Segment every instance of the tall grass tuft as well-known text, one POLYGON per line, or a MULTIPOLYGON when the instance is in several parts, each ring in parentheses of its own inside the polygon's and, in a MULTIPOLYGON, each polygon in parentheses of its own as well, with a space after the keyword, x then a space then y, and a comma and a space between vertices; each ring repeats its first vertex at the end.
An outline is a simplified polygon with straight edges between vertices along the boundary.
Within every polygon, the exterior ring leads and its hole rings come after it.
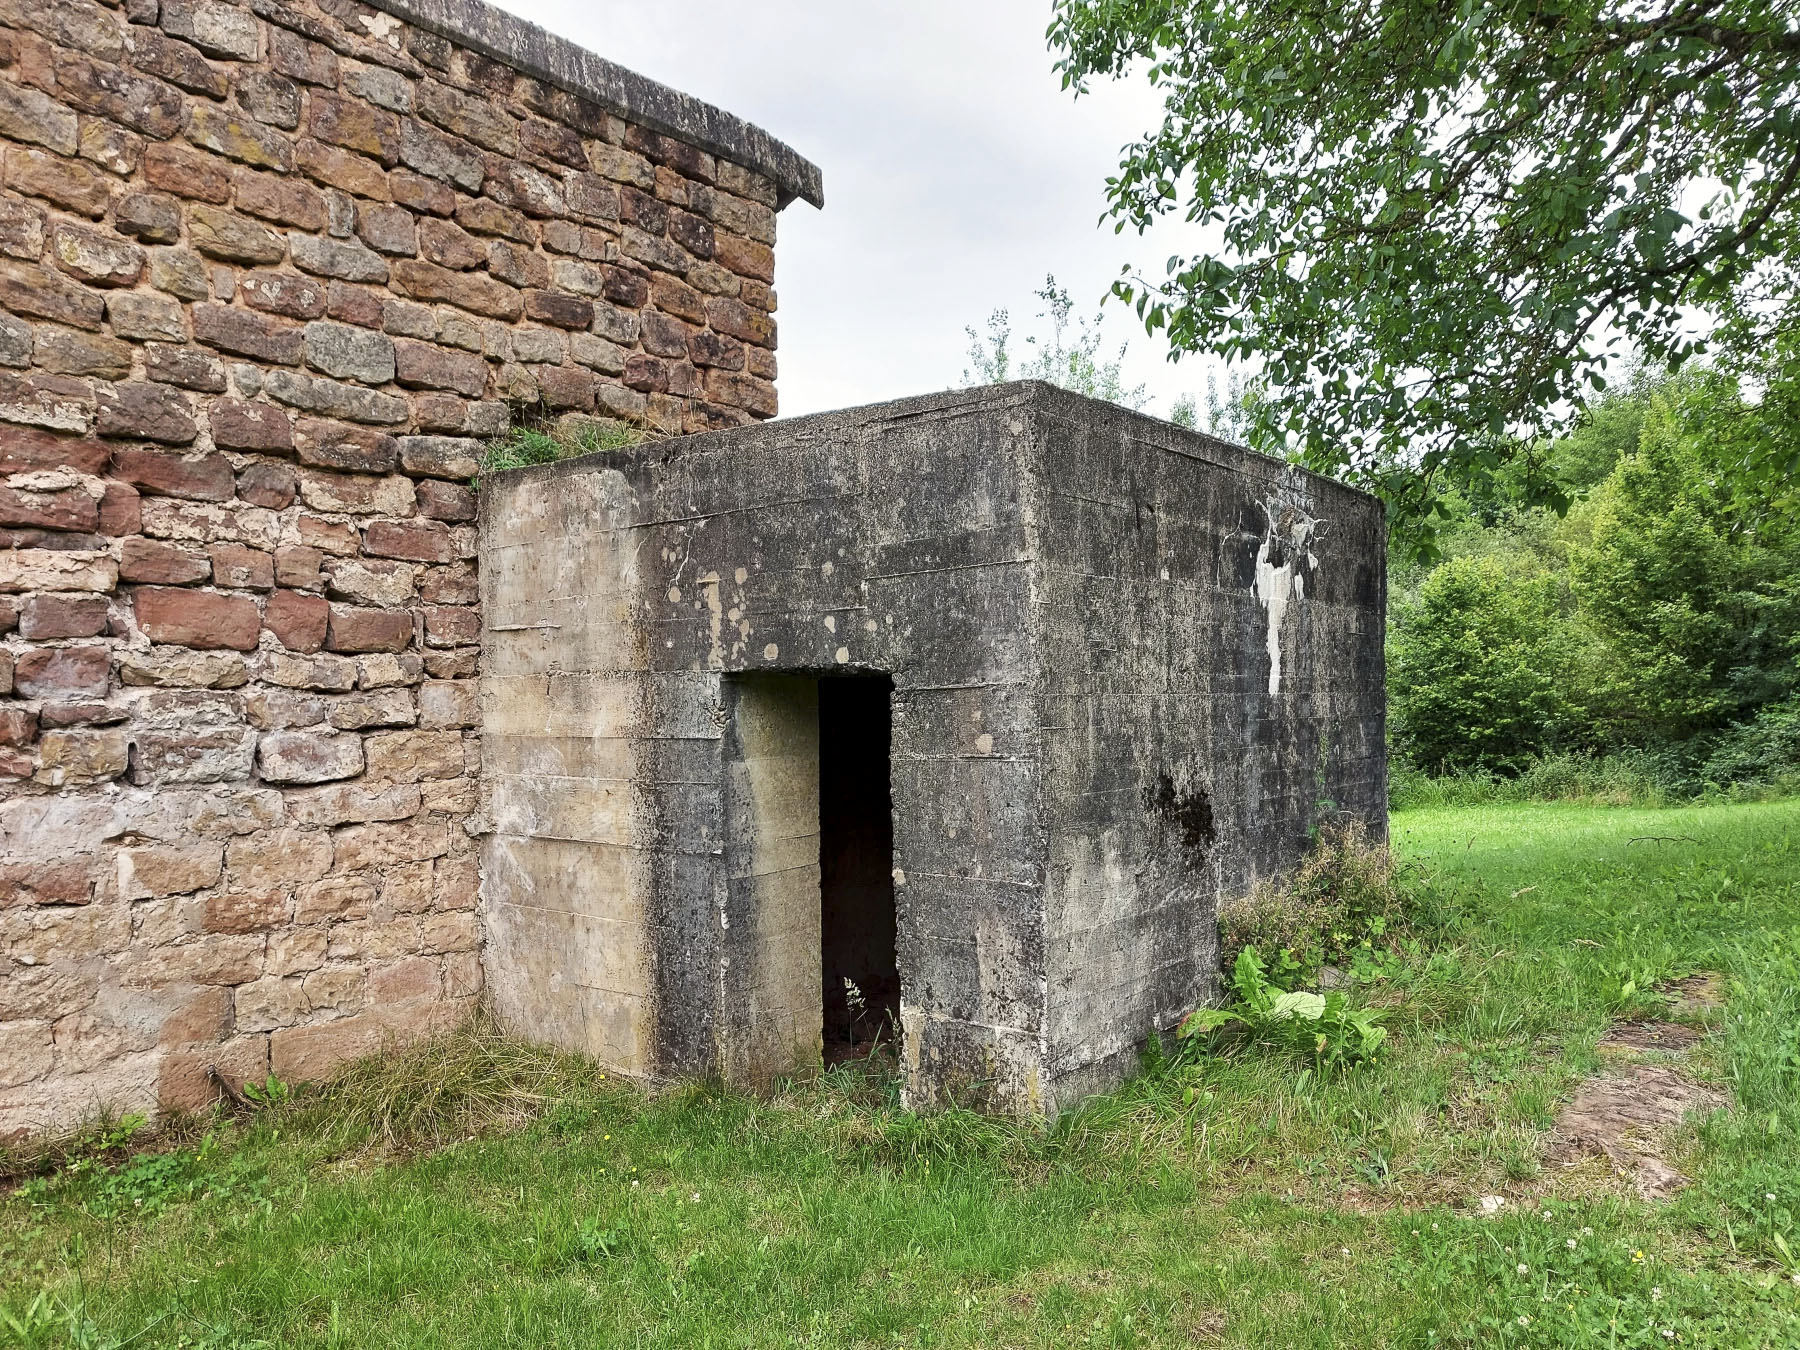
POLYGON ((1681 794, 1672 791, 1666 777, 1645 755, 1626 752, 1605 756, 1577 753, 1552 754, 1536 759, 1515 776, 1503 777, 1482 768, 1438 776, 1396 765, 1390 775, 1390 804, 1393 810, 1473 806, 1536 801, 1577 801, 1600 805, 1662 806, 1681 794))
POLYGON ((1582 753, 1549 754, 1536 759, 1514 776, 1500 776, 1482 768, 1436 776, 1396 763, 1391 770, 1389 798, 1393 811, 1555 801, 1611 806, 1662 807, 1697 801, 1747 801, 1780 799, 1800 792, 1800 779, 1771 771, 1767 777, 1739 782, 1711 783, 1700 770, 1678 764, 1665 756, 1627 750, 1605 755, 1582 753))
POLYGON ((346 1146, 361 1144, 403 1152, 427 1150, 470 1136, 513 1130, 541 1116, 558 1103, 604 1092, 606 1075, 582 1057, 529 1044, 508 1036, 487 1012, 479 1012, 457 1028, 406 1047, 372 1055, 344 1066, 322 1085, 303 1094, 292 1108, 298 1126, 346 1146))
POLYGON ((480 472, 484 475, 521 467, 552 463, 579 455, 628 448, 642 443, 649 438, 645 430, 608 419, 587 418, 579 422, 545 422, 520 426, 489 443, 480 460, 480 472))

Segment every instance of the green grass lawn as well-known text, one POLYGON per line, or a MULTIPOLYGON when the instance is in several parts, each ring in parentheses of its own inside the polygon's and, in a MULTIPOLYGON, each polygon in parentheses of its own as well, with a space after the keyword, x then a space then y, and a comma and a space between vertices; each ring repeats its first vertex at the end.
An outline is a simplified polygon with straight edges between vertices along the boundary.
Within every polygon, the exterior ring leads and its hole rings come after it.
POLYGON ((32 1184, 0 1204, 0 1335, 45 1345, 584 1346, 1800 1346, 1800 802, 1650 810, 1541 804, 1414 812, 1394 817, 1394 842, 1446 915, 1436 941, 1368 973, 1362 994, 1387 1008, 1392 1050, 1380 1065, 1319 1080, 1295 1061, 1260 1054, 1161 1068, 1045 1130, 953 1114, 906 1117, 878 1077, 840 1070, 765 1103, 700 1088, 652 1099, 564 1065, 560 1100, 531 1123, 404 1156, 346 1144, 305 1101, 215 1127, 210 1141, 117 1169, 91 1163, 32 1184), (1647 1206, 1601 1164, 1544 1170, 1541 1143, 1561 1099, 1602 1061, 1594 1043, 1611 1019, 1667 1012, 1653 986, 1701 970, 1728 976, 1729 1005, 1714 1033, 1688 1056, 1688 1073, 1730 1089, 1734 1106, 1684 1131, 1670 1156, 1696 1183, 1671 1204, 1647 1206), (1480 1196, 1510 1197, 1497 1216, 1478 1217, 1480 1196))

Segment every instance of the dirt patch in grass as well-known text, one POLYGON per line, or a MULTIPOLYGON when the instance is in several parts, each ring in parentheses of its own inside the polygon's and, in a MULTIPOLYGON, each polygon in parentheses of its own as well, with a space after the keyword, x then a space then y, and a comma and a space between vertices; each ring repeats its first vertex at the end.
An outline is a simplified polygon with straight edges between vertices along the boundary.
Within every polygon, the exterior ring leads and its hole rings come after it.
MULTIPOLYGON (((1705 1036, 1702 1027, 1667 1020, 1645 1019, 1616 1023, 1597 1041, 1597 1049, 1627 1062, 1583 1083, 1558 1117, 1548 1141, 1545 1161, 1566 1170, 1591 1159, 1606 1159, 1616 1176, 1628 1179, 1645 1200, 1666 1200, 1688 1184, 1688 1179, 1664 1158, 1666 1136, 1692 1112, 1704 1112, 1726 1106, 1728 1098, 1721 1090, 1699 1084, 1668 1063, 1631 1062, 1639 1055, 1657 1051, 1678 1059, 1705 1036)), ((1670 1000, 1674 1015, 1705 1023, 1724 1006, 1724 977, 1703 973, 1660 985, 1658 991, 1670 1000)))
POLYGON ((1631 1179, 1640 1195, 1647 1200, 1669 1199, 1689 1181, 1661 1156, 1664 1136, 1691 1111, 1706 1111, 1724 1106, 1724 1094, 1694 1082, 1669 1067, 1640 1064, 1593 1078, 1584 1084, 1558 1118, 1550 1138, 1546 1159, 1555 1166, 1572 1167, 1588 1157, 1606 1156, 1617 1175, 1631 1179))
POLYGON ((1726 999, 1725 976, 1712 972, 1703 972, 1682 979, 1670 981, 1658 986, 1657 991, 1670 999, 1676 1016, 1705 1021, 1719 1013, 1724 1007, 1726 999))
POLYGON ((1616 1024, 1599 1039, 1598 1048, 1602 1050, 1613 1049, 1676 1052, 1682 1051, 1701 1040, 1701 1032, 1690 1026, 1664 1021, 1647 1020, 1616 1024))

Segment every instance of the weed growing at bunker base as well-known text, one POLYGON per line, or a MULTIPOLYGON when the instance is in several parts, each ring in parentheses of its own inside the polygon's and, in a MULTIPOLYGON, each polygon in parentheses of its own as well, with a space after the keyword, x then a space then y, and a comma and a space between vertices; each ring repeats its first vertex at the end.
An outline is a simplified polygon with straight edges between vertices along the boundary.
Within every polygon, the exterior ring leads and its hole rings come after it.
POLYGON ((1322 826, 1309 855, 1289 874, 1263 880, 1245 896, 1224 901, 1219 910, 1221 957, 1229 968, 1245 948, 1257 948, 1270 981, 1286 990, 1314 979, 1324 965, 1368 967, 1417 949, 1417 940, 1437 926, 1443 916, 1431 878, 1418 867, 1401 867, 1388 846, 1370 837, 1361 821, 1322 826))
POLYGON ((1323 1071, 1374 1061, 1388 1038, 1380 1009, 1355 1006, 1344 992, 1283 991, 1269 980, 1255 947, 1244 947, 1237 955, 1231 981, 1233 1000, 1222 1007, 1197 1009, 1182 1022, 1176 1034, 1187 1054, 1234 1048, 1231 1032, 1242 1032, 1236 1039, 1308 1058, 1323 1071))

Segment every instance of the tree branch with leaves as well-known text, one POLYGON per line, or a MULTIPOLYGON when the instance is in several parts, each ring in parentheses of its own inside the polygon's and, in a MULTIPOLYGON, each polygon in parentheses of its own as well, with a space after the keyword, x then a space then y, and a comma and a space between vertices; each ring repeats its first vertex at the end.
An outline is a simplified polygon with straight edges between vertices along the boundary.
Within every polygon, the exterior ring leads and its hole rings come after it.
MULTIPOLYGON (((1627 352, 1674 367, 1707 348, 1751 360, 1800 330, 1794 278, 1800 252, 1800 0, 1365 0, 1057 0, 1048 36, 1067 88, 1141 68, 1164 96, 1163 124, 1127 148, 1108 186, 1109 214, 1123 230, 1176 214, 1220 239, 1216 250, 1171 258, 1161 278, 1130 270, 1114 288, 1173 349, 1257 361, 1268 391, 1256 408, 1263 439, 1294 445, 1309 465, 1377 489, 1412 535, 1428 544, 1433 507, 1442 488, 1474 489, 1536 439, 1565 427, 1627 352)), ((1539 499, 1557 505, 1563 491, 1550 475, 1526 475, 1539 499)))

